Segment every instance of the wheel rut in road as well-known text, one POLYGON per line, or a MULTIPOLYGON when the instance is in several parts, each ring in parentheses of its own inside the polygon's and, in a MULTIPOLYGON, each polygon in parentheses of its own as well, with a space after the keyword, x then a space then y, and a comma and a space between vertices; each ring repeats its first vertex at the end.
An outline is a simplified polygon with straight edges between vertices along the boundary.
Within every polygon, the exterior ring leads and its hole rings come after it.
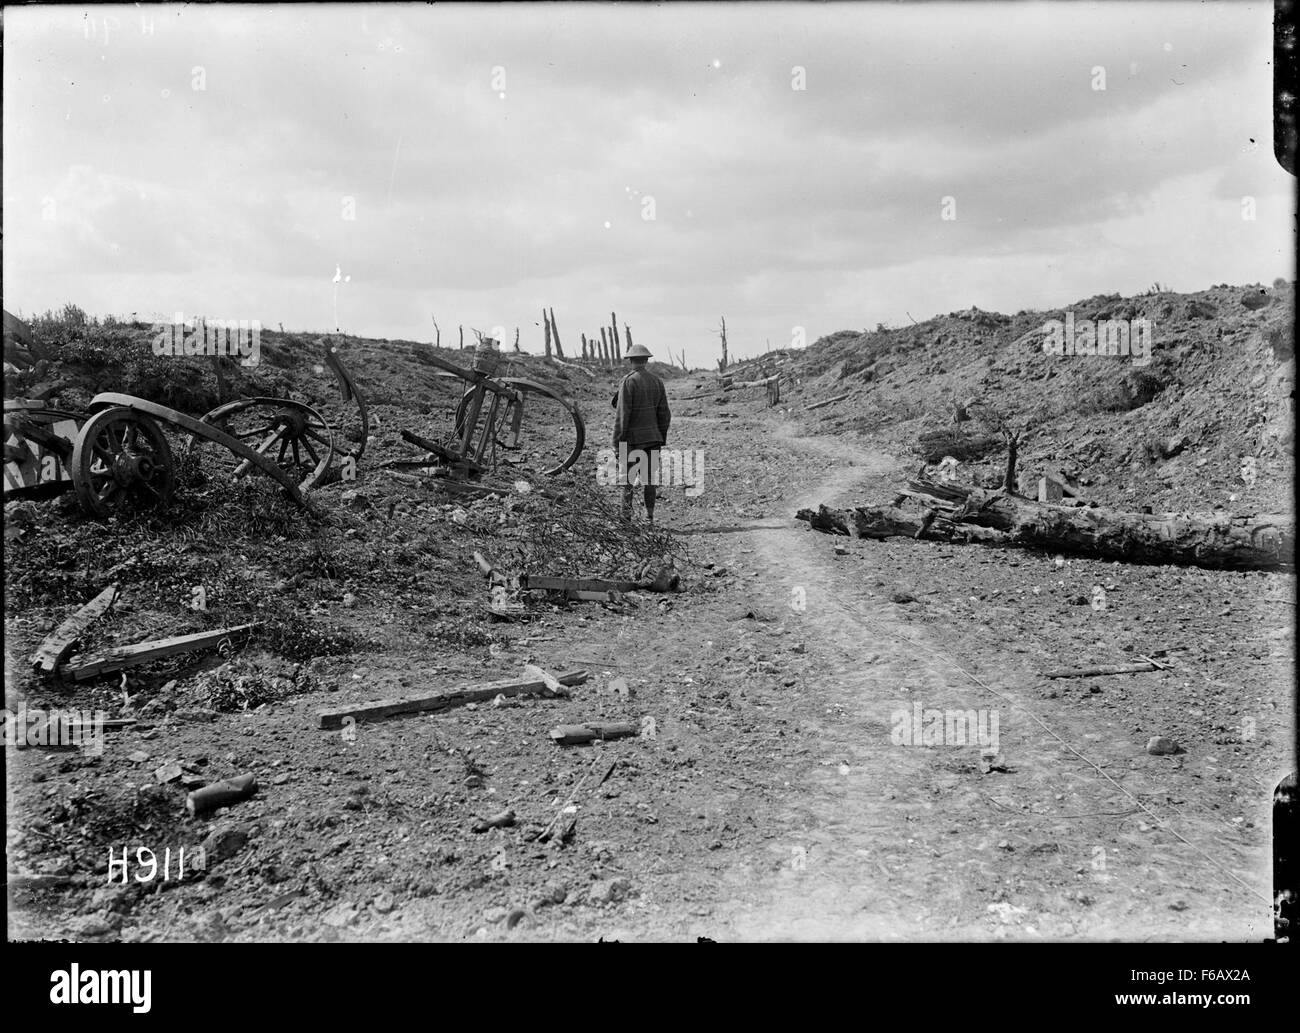
MULTIPOLYGON (((1154 838, 1137 830, 1153 818, 1134 801, 1161 799, 1161 780, 1134 766, 1130 732, 1106 718, 1045 711, 1033 690, 1042 682, 1009 649, 978 662, 958 658, 961 630, 916 622, 907 605, 893 602, 889 571, 870 568, 871 551, 837 557, 832 539, 792 523, 775 532, 768 521, 728 540, 756 573, 754 599, 770 611, 802 604, 785 622, 803 638, 815 671, 791 706, 808 743, 806 771, 777 802, 772 838, 721 876, 709 927, 717 938, 745 940, 1132 938, 1137 916, 1156 909, 1151 898, 1177 894, 1191 915, 1166 909, 1142 925, 1153 937, 1256 936, 1268 928, 1267 884, 1257 880, 1265 859, 1215 843, 1222 818, 1179 811, 1154 838), (959 716, 944 726, 947 743, 925 746, 918 726, 912 744, 900 744, 918 707, 959 716), (1225 893, 1235 894, 1236 913, 1258 911, 1257 919, 1224 929, 1225 893), (996 740, 1000 771, 983 769, 981 731, 986 744, 996 740), (1173 828, 1198 845, 1216 844, 1214 859, 1178 838, 1173 828), (1250 886, 1232 885, 1224 868, 1236 870, 1250 886)), ((895 473, 894 459, 824 438, 798 438, 784 426, 777 433, 794 450, 813 451, 845 461, 786 509, 830 503, 870 479, 895 473)))

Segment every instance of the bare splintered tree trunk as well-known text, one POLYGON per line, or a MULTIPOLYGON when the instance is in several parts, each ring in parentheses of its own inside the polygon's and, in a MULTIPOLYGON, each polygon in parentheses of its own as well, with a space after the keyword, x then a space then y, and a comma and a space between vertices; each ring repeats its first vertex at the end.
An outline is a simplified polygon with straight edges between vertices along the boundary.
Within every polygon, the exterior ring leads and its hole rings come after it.
POLYGON ((551 306, 549 315, 552 337, 553 335, 555 349, 557 358, 564 359, 564 355, 555 319, 554 310, 551 306))
POLYGON ((544 345, 544 356, 549 359, 552 355, 551 336, 551 328, 549 318, 546 309, 543 307, 544 345))
POLYGON ((607 337, 607 332, 606 328, 602 326, 601 331, 601 352, 603 361, 608 365, 612 365, 610 352, 607 337))
POLYGON ((615 363, 621 362, 622 358, 622 347, 619 335, 616 314, 611 311, 611 339, 613 346, 615 363))
POLYGON ((721 357, 719 365, 719 370, 725 372, 728 362, 725 316, 721 318, 721 325, 719 330, 721 342, 721 357))
POLYGON ((464 348, 464 344, 463 325, 459 325, 459 337, 460 341, 459 346, 462 351, 464 348))
POLYGON ((1003 487, 1005 491, 1016 491, 1016 470, 1020 433, 1013 435, 1007 435, 1008 454, 1003 487))
POLYGON ((514 344, 514 350, 517 354, 521 351, 520 346, 520 329, 517 325, 516 330, 514 344))
POLYGON ((435 328, 435 347, 440 347, 440 329, 436 320, 436 316, 433 317, 433 324, 435 328))
POLYGON ((630 332, 630 328, 626 322, 624 324, 624 335, 628 349, 632 349, 633 343, 632 336, 630 332))

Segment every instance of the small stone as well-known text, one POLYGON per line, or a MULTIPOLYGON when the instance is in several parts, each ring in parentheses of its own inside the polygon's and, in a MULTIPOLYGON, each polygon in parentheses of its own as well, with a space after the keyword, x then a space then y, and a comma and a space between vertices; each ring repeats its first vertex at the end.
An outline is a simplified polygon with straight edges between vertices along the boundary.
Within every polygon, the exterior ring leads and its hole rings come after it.
POLYGON ((1181 748, 1178 743, 1170 738, 1162 736, 1155 736, 1150 739, 1146 747, 1146 753, 1153 755, 1165 755, 1179 753, 1181 748))
POLYGON ((1192 441, 1186 434, 1171 437, 1166 443, 1164 447, 1164 457, 1169 458, 1174 457, 1183 451, 1192 441))
POLYGON ((505 907, 492 907, 485 910, 483 914, 483 920, 491 925, 502 921, 506 919, 509 913, 505 907))
POLYGON ((109 923, 99 916, 93 915, 78 918, 73 921, 73 932, 81 937, 99 937, 111 933, 112 927, 109 923))
POLYGON ((909 604, 917 601, 915 596, 906 592, 896 592, 891 595, 891 601, 897 604, 909 604))
POLYGON ((395 901, 391 894, 387 892, 380 892, 374 899, 371 906, 377 913, 386 914, 392 911, 395 906, 395 901))
POLYGON ((355 916, 357 909, 353 904, 346 902, 341 902, 321 916, 325 924, 335 928, 340 928, 349 924, 355 916))
POLYGON ((568 895, 568 889, 563 883, 551 882, 545 885, 538 899, 538 907, 550 904, 558 905, 564 903, 568 895))
POLYGON ((589 886, 587 893, 588 900, 595 904, 615 903, 625 899, 631 891, 631 882, 625 878, 619 877, 613 879, 596 881, 589 886))
POLYGON ((357 604, 357 598, 354 593, 349 592, 344 594, 342 601, 345 608, 355 608, 357 604))
POLYGON ((113 885, 97 888, 91 898, 91 907, 97 910, 116 911, 124 911, 129 909, 132 897, 132 891, 130 885, 113 885))
POLYGON ((150 754, 144 751, 137 750, 129 754, 127 758, 130 761, 135 764, 142 764, 150 759, 150 754))
POLYGON ((202 843, 202 848, 206 862, 221 861, 237 854, 247 844, 249 836, 247 830, 238 825, 223 825, 214 830, 202 843))
POLYGON ((175 762, 169 762, 155 769, 154 776, 157 782, 161 784, 167 784, 180 779, 184 773, 179 763, 175 762))

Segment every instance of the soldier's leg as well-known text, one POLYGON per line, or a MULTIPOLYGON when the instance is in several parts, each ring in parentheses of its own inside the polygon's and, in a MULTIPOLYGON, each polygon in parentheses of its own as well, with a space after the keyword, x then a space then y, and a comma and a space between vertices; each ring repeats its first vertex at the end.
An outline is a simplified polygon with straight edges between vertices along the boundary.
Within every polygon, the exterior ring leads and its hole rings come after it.
POLYGON ((656 498, 656 486, 660 478, 660 454, 659 449, 646 449, 651 473, 644 487, 644 501, 649 522, 653 523, 656 498))

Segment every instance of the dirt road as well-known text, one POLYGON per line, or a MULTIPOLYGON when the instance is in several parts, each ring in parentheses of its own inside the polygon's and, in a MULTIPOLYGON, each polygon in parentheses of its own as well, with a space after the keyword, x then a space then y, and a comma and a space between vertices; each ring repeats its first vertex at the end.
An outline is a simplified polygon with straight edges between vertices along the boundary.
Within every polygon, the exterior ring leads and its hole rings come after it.
MULTIPOLYGON (((771 702, 770 718, 794 725, 802 745, 787 751, 788 775, 754 807, 763 841, 736 852, 735 863, 716 873, 715 906, 689 931, 725 939, 1241 938, 1268 936, 1270 921, 1266 791, 1245 805, 1243 822, 1220 816, 1213 781, 1202 794, 1198 759, 1148 757, 1123 715, 1104 716, 1038 697, 1042 685, 1014 638, 972 634, 926 615, 926 589, 963 578, 945 559, 931 554, 924 582, 908 571, 917 602, 896 604, 898 549, 812 534, 787 517, 799 507, 882 495, 886 481, 899 482, 893 457, 831 439, 798 437, 784 424, 776 439, 796 456, 818 456, 834 464, 820 479, 781 504, 787 519, 758 521, 753 531, 716 536, 719 561, 750 574, 741 596, 774 622, 758 625, 751 638, 797 638, 808 661, 800 681, 771 702), (983 772, 974 723, 968 745, 921 745, 902 745, 898 718, 917 707, 986 716, 979 728, 999 739, 993 770, 983 772), (1242 837, 1244 821, 1252 822, 1256 835, 1242 837)), ((692 634, 724 643, 734 606, 730 598, 710 614, 692 613, 692 634)))

